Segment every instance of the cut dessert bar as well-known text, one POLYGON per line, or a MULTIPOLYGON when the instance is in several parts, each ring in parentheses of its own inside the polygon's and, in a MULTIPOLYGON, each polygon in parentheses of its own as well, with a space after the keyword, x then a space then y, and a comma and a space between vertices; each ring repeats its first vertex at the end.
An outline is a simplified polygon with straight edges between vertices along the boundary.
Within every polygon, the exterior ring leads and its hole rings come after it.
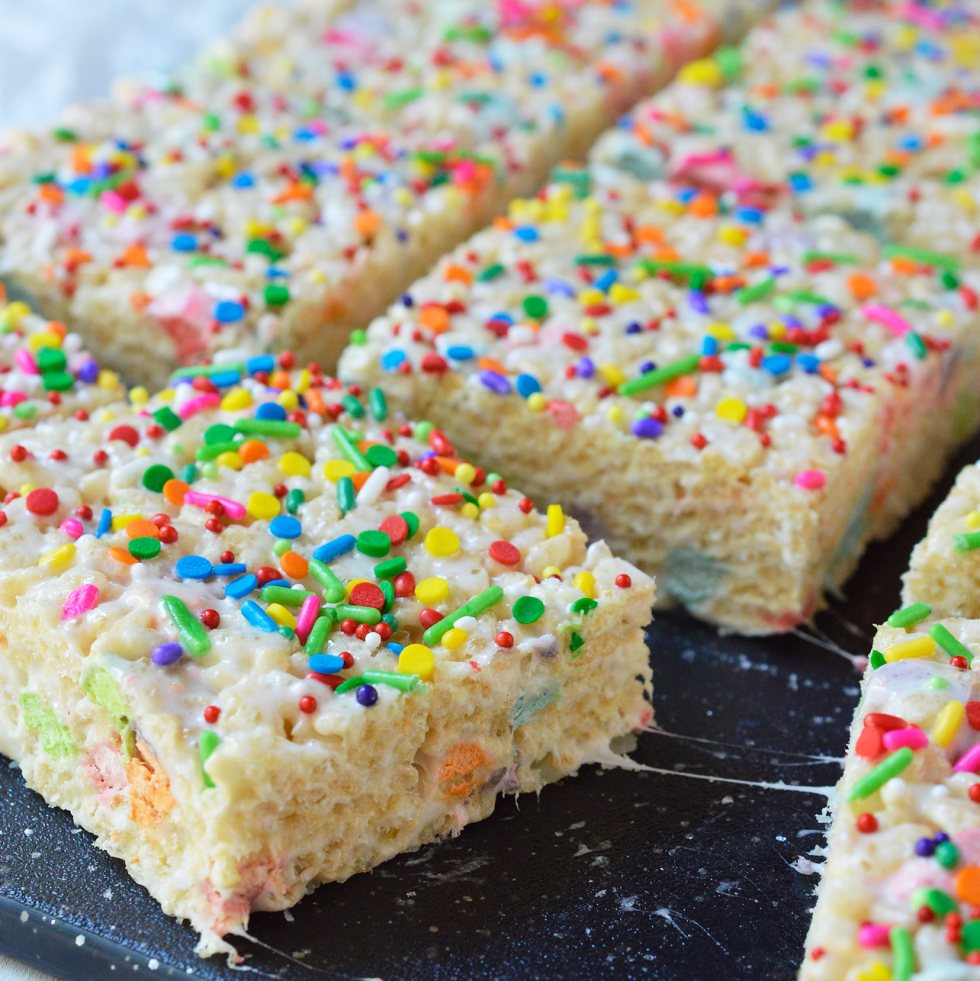
POLYGON ((533 191, 566 156, 579 154, 636 99, 663 84, 678 65, 709 50, 725 32, 738 31, 768 0, 645 0, 555 5, 523 2, 426 4, 392 0, 365 0, 355 4, 316 3, 255 16, 220 49, 177 76, 173 86, 123 86, 112 104, 77 105, 52 132, 11 134, 0 146, 0 270, 54 316, 68 318, 105 359, 134 379, 161 384, 172 366, 206 360, 218 349, 277 347, 332 364, 352 328, 365 325, 447 249, 484 225, 516 195, 533 191))
POLYGON ((220 938, 245 931, 250 911, 284 909, 319 882, 341 880, 489 815, 498 794, 536 790, 590 762, 615 763, 619 739, 650 724, 650 673, 643 632, 653 600, 653 581, 599 543, 589 545, 578 524, 553 503, 544 515, 500 478, 460 459, 446 436, 429 423, 393 421, 382 389, 354 390, 265 354, 243 364, 188 371, 160 395, 96 409, 87 421, 54 419, 0 438, 6 504, 0 529, 0 751, 18 762, 29 785, 74 816, 163 906, 199 930, 203 955, 232 949, 220 938))
POLYGON ((884 0, 860 5, 818 0, 778 13, 753 30, 740 50, 724 49, 714 57, 688 65, 669 89, 637 107, 624 123, 601 139, 592 154, 598 173, 615 182, 627 175, 643 180, 663 177, 728 193, 733 201, 767 206, 778 200, 811 214, 835 212, 884 241, 895 241, 980 264, 980 145, 976 123, 980 94, 980 13, 966 4, 932 5, 884 0))
POLYGON ((908 602, 920 601, 929 604, 937 615, 980 618, 980 464, 974 464, 961 471, 951 492, 932 517, 926 537, 915 547, 910 562, 910 567, 903 579, 903 598, 908 602))
POLYGON ((919 606, 898 611, 878 632, 837 795, 826 863, 800 974, 801 981, 909 981, 913 978, 955 981, 976 978, 980 956, 980 684, 976 668, 980 651, 980 622, 973 620, 919 620, 928 613, 919 606))
POLYGON ((824 590, 842 584, 869 540, 887 534, 941 473, 950 452, 976 425, 978 357, 976 275, 891 252, 833 215, 801 222, 791 214, 735 205, 704 190, 636 182, 590 187, 590 171, 566 169, 562 179, 450 254, 347 350, 339 366, 342 379, 368 385, 385 380, 400 407, 440 424, 468 452, 479 447, 483 460, 536 495, 546 491, 568 504, 592 532, 660 579, 660 594, 725 627, 749 633, 786 630, 812 616, 824 590))

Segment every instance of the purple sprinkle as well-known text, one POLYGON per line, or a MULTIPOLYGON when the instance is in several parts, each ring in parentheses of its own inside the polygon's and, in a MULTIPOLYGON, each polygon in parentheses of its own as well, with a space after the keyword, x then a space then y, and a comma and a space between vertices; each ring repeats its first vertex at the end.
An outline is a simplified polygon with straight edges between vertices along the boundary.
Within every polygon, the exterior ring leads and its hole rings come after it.
POLYGON ((164 666, 169 665, 179 660, 183 655, 183 649, 180 643, 174 642, 167 642, 156 647, 152 652, 151 659, 154 664, 160 666, 164 666))
POLYGON ((635 321, 628 324, 625 329, 626 333, 630 335, 640 333, 643 329, 642 324, 635 321))
POLYGON ((365 684, 358 687, 356 691, 356 699, 360 705, 367 707, 373 706, 378 700, 378 693, 376 688, 369 684, 365 684))
POLYGON ((77 375, 82 382, 89 383, 94 383, 98 379, 100 371, 99 366, 94 360, 87 360, 78 368, 77 375))
POLYGON ((590 378, 594 376, 596 371, 594 361, 588 357, 584 357, 579 360, 577 367, 577 372, 580 378, 590 378))
POLYGON ((503 395, 509 394, 511 390, 511 386, 509 381, 506 377, 499 373, 488 369, 479 372, 479 379, 482 384, 496 394, 503 395))
POLYGON ((932 840, 936 846, 948 842, 950 839, 948 834, 944 832, 938 832, 933 838, 932 840))
POLYGON ((706 314, 710 312, 706 296, 702 291, 696 290, 691 290, 688 294, 688 303, 691 309, 696 312, 706 314))
POLYGON ((676 418, 680 418, 684 416, 685 412, 685 408, 681 405, 677 405, 672 408, 671 412, 676 418))
POLYGON ((763 340, 768 340, 769 332, 767 328, 764 324, 755 324, 748 330, 749 336, 763 340))
POLYGON ((663 424, 659 420, 649 417, 636 420, 632 423, 631 428, 632 434, 640 438, 655 439, 662 435, 664 428, 663 424))
POLYGON ((640 366, 640 373, 645 374, 656 369, 657 366, 655 362, 651 361, 644 361, 640 366))

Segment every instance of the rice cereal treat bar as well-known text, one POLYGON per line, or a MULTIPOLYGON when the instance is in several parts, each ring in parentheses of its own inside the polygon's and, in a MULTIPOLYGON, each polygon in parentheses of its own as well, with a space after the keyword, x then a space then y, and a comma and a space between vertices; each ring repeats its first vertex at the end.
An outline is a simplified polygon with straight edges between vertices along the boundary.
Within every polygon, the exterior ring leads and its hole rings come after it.
POLYGON ((599 170, 615 183, 625 173, 644 181, 663 177, 713 188, 743 202, 770 205, 776 200, 811 214, 833 212, 882 239, 958 257, 961 261, 980 262, 980 147, 975 124, 980 98, 980 19, 969 6, 904 3, 841 4, 825 0, 779 12, 753 30, 740 50, 724 49, 713 57, 689 64, 667 90, 637 107, 624 123, 604 136, 592 154, 599 170))
POLYGON ((931 620, 929 608, 920 603, 896 612, 877 634, 837 794, 828 854, 799 977, 803 981, 908 981, 913 978, 964 981, 976 977, 980 960, 980 686, 977 675, 980 651, 980 622, 973 620, 931 620))
POLYGON ((157 397, 98 409, 87 420, 52 420, 0 438, 6 501, 0 533, 1 751, 18 762, 28 784, 90 831, 171 914, 187 919, 201 935, 200 953, 231 952, 225 937, 245 931, 251 911, 289 908, 319 882, 341 880, 490 815, 498 794, 537 790, 591 762, 616 763, 614 742, 650 724, 650 671, 643 632, 653 600, 653 581, 599 543, 589 544, 578 524, 553 503, 544 514, 500 478, 460 458, 447 437, 430 424, 395 422, 380 388, 360 391, 266 354, 243 364, 188 371, 157 397))
POLYGON ((385 382, 398 405, 443 427, 466 451, 480 446, 484 461, 535 494, 546 491, 569 505, 589 529, 660 580, 662 600, 680 602, 700 617, 746 634, 787 630, 812 616, 824 590, 841 585, 870 539, 887 534, 941 473, 948 452, 976 426, 976 284, 916 259, 882 252, 875 241, 832 216, 803 222, 786 213, 734 206, 698 188, 631 183, 589 191, 589 171, 570 171, 534 199, 515 203, 508 217, 453 252, 351 345, 340 364, 341 378, 363 384, 385 382))
POLYGON ((366 0, 347 9, 315 5, 272 15, 269 45, 231 40, 224 59, 205 58, 164 87, 123 86, 112 104, 75 106, 52 132, 11 134, 0 147, 0 270, 52 315, 70 320, 108 362, 136 380, 161 385, 174 365, 204 361, 221 349, 285 348, 332 364, 353 327, 363 326, 448 249, 491 220, 515 195, 532 192, 563 157, 579 152, 637 98, 661 85, 678 64, 711 48, 730 9, 760 10, 759 0, 736 5, 729 0, 578 4, 415 4, 366 0), (317 30, 308 29, 303 12, 312 9, 317 30), (291 66, 280 77, 279 58, 291 66))
POLYGON ((82 420, 95 408, 125 398, 125 390, 115 373, 100 367, 99 362, 83 348, 78 335, 68 331, 63 324, 37 316, 23 301, 8 301, 4 288, 0 284, 0 432, 30 427, 45 419, 73 414, 82 420))
POLYGON ((927 534, 914 550, 910 562, 910 567, 903 579, 903 596, 907 602, 921 601, 929 604, 937 615, 980 618, 980 493, 980 466, 974 464, 961 471, 951 492, 932 517, 927 534))

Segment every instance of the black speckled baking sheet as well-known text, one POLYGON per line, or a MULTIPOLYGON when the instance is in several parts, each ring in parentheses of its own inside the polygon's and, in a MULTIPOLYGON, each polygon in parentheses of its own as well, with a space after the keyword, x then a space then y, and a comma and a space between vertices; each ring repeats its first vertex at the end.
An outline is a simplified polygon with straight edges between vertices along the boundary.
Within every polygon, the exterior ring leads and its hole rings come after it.
MULTIPOLYGON (((819 616, 816 627, 792 636, 762 640, 718 636, 713 630, 679 615, 661 615, 649 636, 655 671, 657 731, 641 737, 633 759, 652 768, 645 772, 592 769, 534 796, 504 801, 490 819, 467 828, 460 837, 400 858, 343 884, 323 887, 289 912, 253 916, 254 943, 241 942, 250 975, 230 970, 221 959, 198 960, 193 931, 173 921, 61 811, 51 810, 25 786, 15 766, 0 767, 0 950, 59 976, 90 979, 126 976, 209 979, 276 978, 494 978, 650 977, 668 979, 791 978, 798 964, 818 879, 811 861, 825 839, 819 816, 838 773, 860 677, 845 653, 866 654, 873 624, 894 609, 909 552, 958 469, 957 464, 929 503, 908 521, 898 536, 871 549, 849 587, 849 597, 819 616)), ((980 457, 977 442, 958 460, 958 465, 980 457)))

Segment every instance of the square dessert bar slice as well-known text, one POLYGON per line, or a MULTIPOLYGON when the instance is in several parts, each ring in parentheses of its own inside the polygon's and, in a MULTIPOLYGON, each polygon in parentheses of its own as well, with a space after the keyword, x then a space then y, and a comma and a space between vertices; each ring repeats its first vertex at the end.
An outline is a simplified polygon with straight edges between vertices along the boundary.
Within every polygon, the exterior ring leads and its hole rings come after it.
POLYGON ((232 950, 222 938, 245 930, 251 910, 286 909, 319 882, 340 880, 490 815, 498 794, 537 790, 591 762, 616 764, 623 738, 649 725, 651 675, 643 632, 653 601, 653 581, 599 543, 589 544, 577 523, 553 503, 544 514, 501 479, 460 458, 446 436, 430 424, 391 420, 381 388, 359 391, 263 355, 245 364, 188 373, 157 397, 93 410, 88 421, 52 420, 0 438, 6 501, 0 533, 0 746, 50 804, 66 808, 163 906, 201 932, 201 954, 232 950))
POLYGON ((444 252, 490 220, 516 195, 533 191, 565 156, 579 154, 636 99, 663 84, 677 64, 710 50, 731 10, 761 11, 764 3, 721 0, 553 5, 365 2, 346 8, 314 5, 271 15, 272 40, 229 41, 223 58, 204 58, 165 87, 124 86, 112 103, 76 106, 52 132, 12 134, 0 147, 0 269, 52 314, 70 320, 103 358, 135 380, 161 385, 174 365, 207 360, 217 349, 274 347, 332 364, 352 328, 365 325, 444 252))
POLYGON ((903 579, 903 598, 907 603, 922 602, 929 604, 936 615, 980 618, 980 465, 975 464, 962 469, 951 492, 932 517, 926 535, 913 551, 909 568, 903 579))
POLYGON ((977 141, 976 114, 980 91, 980 19, 965 6, 940 9, 909 3, 880 2, 864 5, 817 2, 778 13, 753 30, 740 50, 724 49, 715 57, 688 65, 668 90, 638 106, 624 123, 601 139, 591 158, 618 181, 622 172, 643 180, 664 177, 725 192, 742 203, 770 204, 776 199, 808 213, 837 213, 879 238, 980 263, 980 241, 976 229, 980 206, 980 145, 977 141))
POLYGON ((800 973, 801 981, 951 979, 975 978, 980 958, 980 690, 976 665, 980 663, 980 622, 973 620, 920 621, 922 609, 899 610, 877 634, 837 793, 828 854, 800 973))
POLYGON ((660 579, 661 599, 679 601, 705 619, 747 633, 786 630, 812 616, 824 590, 841 584, 869 540, 887 533, 939 476, 950 451, 975 426, 978 398, 973 380, 978 358, 975 287, 944 269, 885 255, 875 241, 832 216, 804 221, 782 212, 768 214, 683 187, 630 182, 589 192, 590 171, 568 171, 534 199, 514 204, 507 219, 453 251, 346 351, 339 370, 343 379, 371 385, 383 378, 400 406, 443 427, 453 438, 533 494, 550 493, 570 506, 594 533, 660 579))

